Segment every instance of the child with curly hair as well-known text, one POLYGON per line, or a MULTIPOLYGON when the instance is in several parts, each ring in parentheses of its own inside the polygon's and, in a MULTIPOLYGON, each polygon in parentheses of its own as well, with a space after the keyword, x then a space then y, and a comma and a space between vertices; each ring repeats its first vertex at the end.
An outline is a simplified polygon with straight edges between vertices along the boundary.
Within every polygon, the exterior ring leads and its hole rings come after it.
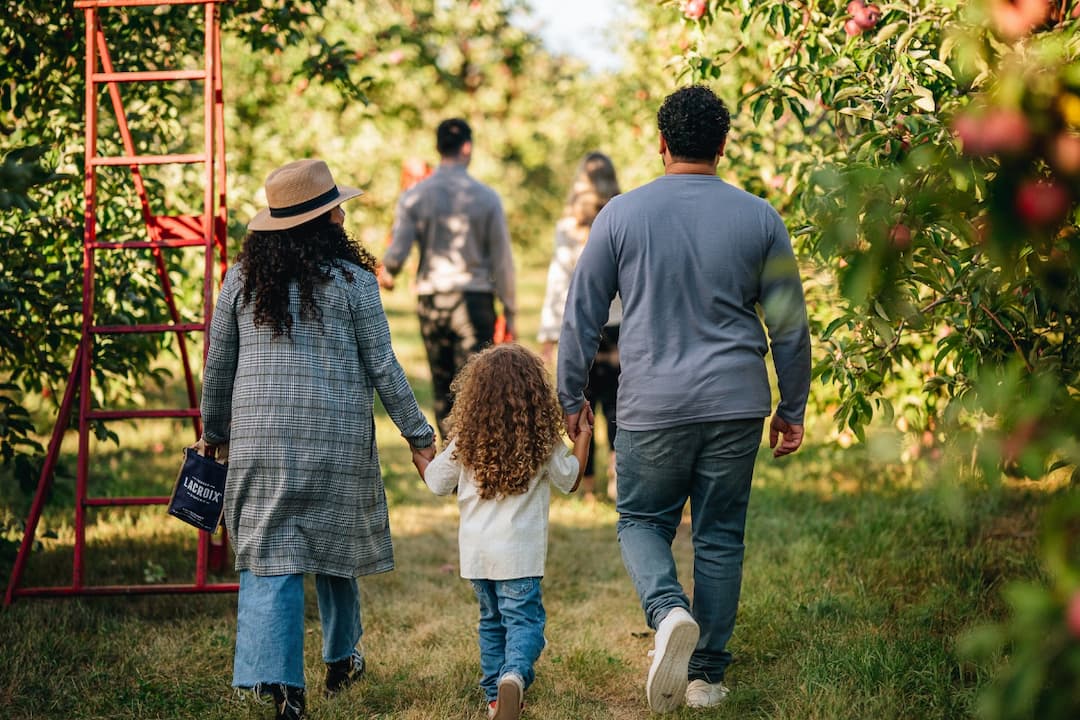
POLYGON ((541 357, 520 345, 512 343, 493 346, 471 357, 454 380, 449 445, 428 464, 417 463, 428 486, 437 496, 456 493, 460 512, 459 544, 461 576, 471 581, 480 605, 479 640, 482 678, 480 684, 488 702, 488 718, 514 720, 520 717, 524 692, 534 680, 534 665, 544 646, 545 613, 540 590, 547 550, 548 514, 551 484, 566 494, 576 490, 583 474, 592 429, 583 412, 579 417, 577 438, 571 453, 562 440, 563 414, 541 357))

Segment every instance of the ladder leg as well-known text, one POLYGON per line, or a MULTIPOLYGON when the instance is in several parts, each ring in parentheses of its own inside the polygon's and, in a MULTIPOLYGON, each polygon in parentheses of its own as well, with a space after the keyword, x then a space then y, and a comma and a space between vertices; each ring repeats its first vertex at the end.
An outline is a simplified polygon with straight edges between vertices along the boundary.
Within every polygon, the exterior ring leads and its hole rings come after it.
POLYGON ((20 546, 5 595, 4 605, 8 606, 13 602, 17 589, 20 584, 27 560, 32 548, 37 526, 54 479, 54 469, 57 462, 63 437, 70 421, 75 388, 79 377, 84 349, 80 342, 49 444, 45 461, 43 465, 20 546))

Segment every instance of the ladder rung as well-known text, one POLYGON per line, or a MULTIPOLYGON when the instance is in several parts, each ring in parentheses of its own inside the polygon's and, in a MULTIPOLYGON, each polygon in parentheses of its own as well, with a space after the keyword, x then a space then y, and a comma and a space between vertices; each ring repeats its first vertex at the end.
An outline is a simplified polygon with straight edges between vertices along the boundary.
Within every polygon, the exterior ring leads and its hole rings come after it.
POLYGON ((126 156, 96 157, 89 159, 89 165, 94 166, 116 166, 139 165, 181 164, 192 163, 206 163, 206 154, 174 154, 172 155, 148 155, 126 156))
POLYGON ((220 2, 223 0, 75 0, 74 7, 80 9, 90 8, 113 7, 154 6, 177 5, 190 5, 207 4, 220 2))
POLYGON ((144 497, 98 497, 86 498, 83 502, 84 506, 102 507, 117 506, 135 506, 168 504, 170 498, 167 496, 160 497, 156 496, 146 496, 144 497))
POLYGON ((95 73, 91 75, 92 81, 96 83, 165 81, 180 80, 203 80, 207 77, 205 70, 157 70, 153 71, 131 71, 104 73, 95 73))
POLYGON ((14 588, 12 595, 19 597, 54 597, 80 595, 128 595, 221 592, 236 592, 239 587, 236 583, 209 583, 201 585, 154 584, 127 586, 120 585, 112 586, 78 586, 14 588))
POLYGON ((200 417, 201 413, 197 407, 187 409, 173 409, 139 410, 93 411, 88 412, 86 416, 88 419, 107 420, 147 418, 177 418, 200 417))
POLYGON ((205 323, 165 323, 163 324, 125 325, 103 326, 92 326, 89 331, 98 334, 145 334, 165 332, 190 332, 205 331, 205 323))
POLYGON ((207 245, 206 239, 198 239, 167 240, 158 242, 152 241, 110 242, 99 242, 91 243, 90 247, 94 249, 136 249, 159 248, 178 248, 207 245))

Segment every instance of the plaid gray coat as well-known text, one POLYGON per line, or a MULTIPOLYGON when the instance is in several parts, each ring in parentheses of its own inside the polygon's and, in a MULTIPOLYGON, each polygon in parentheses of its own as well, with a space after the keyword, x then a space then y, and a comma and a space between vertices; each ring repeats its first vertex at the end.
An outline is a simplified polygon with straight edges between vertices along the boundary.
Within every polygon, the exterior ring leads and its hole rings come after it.
POLYGON ((229 441, 229 463, 225 499, 225 520, 236 550, 236 568, 260 575, 311 573, 350 577, 392 570, 394 565, 386 499, 374 433, 373 403, 375 390, 403 436, 421 446, 431 443, 433 430, 420 410, 392 349, 389 329, 374 275, 358 267, 342 262, 352 276, 350 281, 340 269, 332 269, 332 279, 316 291, 315 299, 322 312, 321 322, 299 317, 299 293, 295 283, 291 291, 292 337, 272 337, 271 329, 253 325, 254 303, 242 304, 242 267, 232 267, 225 278, 211 323, 201 405, 205 440, 216 445, 229 441))

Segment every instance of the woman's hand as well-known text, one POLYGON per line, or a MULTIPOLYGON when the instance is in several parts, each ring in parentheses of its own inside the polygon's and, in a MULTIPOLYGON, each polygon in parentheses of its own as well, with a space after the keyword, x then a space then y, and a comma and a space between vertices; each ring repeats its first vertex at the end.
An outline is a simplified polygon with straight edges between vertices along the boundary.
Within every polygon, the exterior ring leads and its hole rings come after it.
POLYGON ((412 461, 419 475, 423 479, 428 465, 434 457, 435 453, 435 446, 433 444, 425 448, 421 448, 411 447, 412 461))

